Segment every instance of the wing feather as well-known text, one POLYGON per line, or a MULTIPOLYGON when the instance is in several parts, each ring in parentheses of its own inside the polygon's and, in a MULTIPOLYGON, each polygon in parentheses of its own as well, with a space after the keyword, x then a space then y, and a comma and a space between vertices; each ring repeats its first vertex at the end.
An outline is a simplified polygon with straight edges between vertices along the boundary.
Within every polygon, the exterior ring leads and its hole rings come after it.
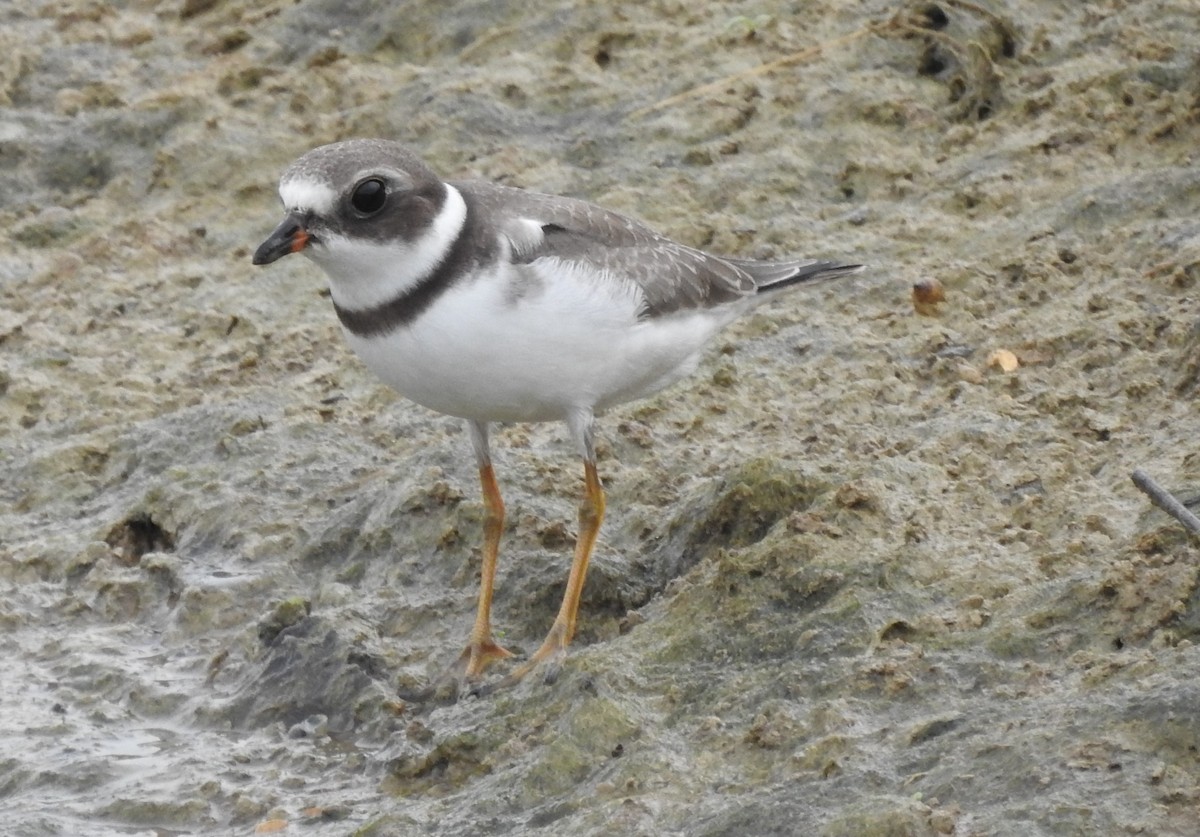
POLYGON ((644 317, 657 317, 679 311, 711 307, 753 295, 758 287, 753 276, 739 265, 669 240, 634 219, 581 200, 555 197, 480 181, 453 184, 483 212, 499 220, 497 233, 507 237, 515 263, 531 263, 543 258, 554 258, 634 285, 642 296, 641 312, 644 317))
POLYGON ((646 319, 683 311, 711 308, 802 282, 837 276, 858 270, 860 266, 823 261, 803 260, 765 261, 720 257, 674 242, 634 219, 581 200, 551 196, 482 181, 470 181, 453 184, 494 227, 484 233, 507 239, 513 263, 530 264, 548 257, 576 267, 590 275, 628 284, 641 294, 639 310, 646 319))

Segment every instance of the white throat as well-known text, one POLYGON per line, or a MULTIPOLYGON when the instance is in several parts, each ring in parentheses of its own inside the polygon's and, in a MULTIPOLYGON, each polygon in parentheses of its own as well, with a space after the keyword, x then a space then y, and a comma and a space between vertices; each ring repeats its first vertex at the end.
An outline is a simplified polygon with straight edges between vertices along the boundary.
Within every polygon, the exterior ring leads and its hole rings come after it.
POLYGON ((363 310, 388 302, 412 289, 437 268, 453 245, 465 223, 467 209, 463 197, 454 187, 447 184, 443 206, 428 229, 412 242, 396 241, 381 243, 342 237, 327 237, 320 243, 309 247, 304 252, 325 271, 329 278, 332 299, 339 307, 349 310, 363 310))

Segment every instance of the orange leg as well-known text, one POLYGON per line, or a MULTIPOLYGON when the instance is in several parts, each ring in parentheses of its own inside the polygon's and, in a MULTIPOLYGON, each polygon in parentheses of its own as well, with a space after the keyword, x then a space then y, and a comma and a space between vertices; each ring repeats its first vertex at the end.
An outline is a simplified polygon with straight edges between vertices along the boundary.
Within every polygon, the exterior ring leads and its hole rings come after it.
POLYGON ((527 661, 497 684, 495 688, 504 688, 515 684, 540 665, 546 664, 545 681, 552 682, 557 676, 567 652, 567 648, 575 632, 580 599, 590 558, 603 520, 605 509, 604 492, 593 461, 585 461, 585 495, 579 507, 579 532, 567 585, 560 609, 552 626, 542 645, 527 661))
POLYGON ((423 702, 434 699, 456 699, 463 680, 470 682, 478 680, 485 668, 494 661, 512 656, 510 652, 495 641, 491 627, 490 613, 493 596, 499 545, 503 530, 505 511, 493 469, 487 456, 486 427, 474 427, 480 463, 479 471, 485 510, 480 589, 476 618, 466 646, 460 655, 427 687, 414 690, 399 690, 400 696, 408 700, 423 702))
POLYGON ((476 619, 468 640, 468 644, 453 669, 462 668, 467 680, 476 680, 488 664, 513 654, 495 642, 492 632, 490 615, 499 545, 503 529, 505 510, 491 463, 480 466, 479 472, 485 509, 484 532, 480 589, 476 619))

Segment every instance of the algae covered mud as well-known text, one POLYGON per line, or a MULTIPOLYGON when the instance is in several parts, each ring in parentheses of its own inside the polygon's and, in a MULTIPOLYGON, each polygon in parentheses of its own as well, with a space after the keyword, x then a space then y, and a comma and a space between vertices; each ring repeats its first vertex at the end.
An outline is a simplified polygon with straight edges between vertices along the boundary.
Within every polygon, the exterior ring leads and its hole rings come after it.
MULTIPOLYGON (((173 6, 27 3, 0 11, 0 156, 0 421, 0 621, 5 670, 0 698, 0 789, 11 834, 541 834, 1192 834, 1197 810, 1197 545, 1128 481, 1139 466, 1187 501, 1200 483, 1195 401, 1200 378, 1197 18, 1186 2, 834 4, 448 4, 380 9, 321 2, 250 4, 217 1, 173 6), (287 161, 321 142, 362 135, 391 136, 417 148, 439 171, 583 197, 642 218, 677 240, 734 255, 850 258, 872 264, 867 274, 771 305, 726 333, 698 374, 665 394, 603 417, 599 450, 610 510, 584 594, 579 640, 560 680, 448 705, 406 705, 395 696, 436 674, 471 622, 481 516, 469 441, 459 424, 398 401, 346 352, 316 271, 302 262, 259 276, 248 257, 275 217, 274 181, 287 161), (937 278, 946 298, 916 314, 910 287, 937 278)), ((561 427, 514 425, 497 434, 495 452, 511 519, 502 546, 495 618, 507 646, 532 651, 554 614, 571 545, 579 470, 561 427)))

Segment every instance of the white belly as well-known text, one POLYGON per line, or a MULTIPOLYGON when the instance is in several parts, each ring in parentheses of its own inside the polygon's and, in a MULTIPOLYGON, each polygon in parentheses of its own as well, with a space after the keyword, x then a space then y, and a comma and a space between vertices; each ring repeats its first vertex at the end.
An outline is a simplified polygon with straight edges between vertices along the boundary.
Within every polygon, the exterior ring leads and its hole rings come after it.
POLYGON ((532 271, 531 280, 519 283, 526 295, 516 297, 509 275, 468 280, 444 293, 412 323, 384 336, 365 339, 346 332, 348 343, 374 373, 407 398, 441 413, 485 421, 535 421, 561 419, 570 411, 582 408, 596 410, 655 392, 694 370, 705 342, 729 319, 709 312, 692 312, 659 319, 638 320, 636 296, 616 283, 554 270, 553 264, 506 269, 532 271))

